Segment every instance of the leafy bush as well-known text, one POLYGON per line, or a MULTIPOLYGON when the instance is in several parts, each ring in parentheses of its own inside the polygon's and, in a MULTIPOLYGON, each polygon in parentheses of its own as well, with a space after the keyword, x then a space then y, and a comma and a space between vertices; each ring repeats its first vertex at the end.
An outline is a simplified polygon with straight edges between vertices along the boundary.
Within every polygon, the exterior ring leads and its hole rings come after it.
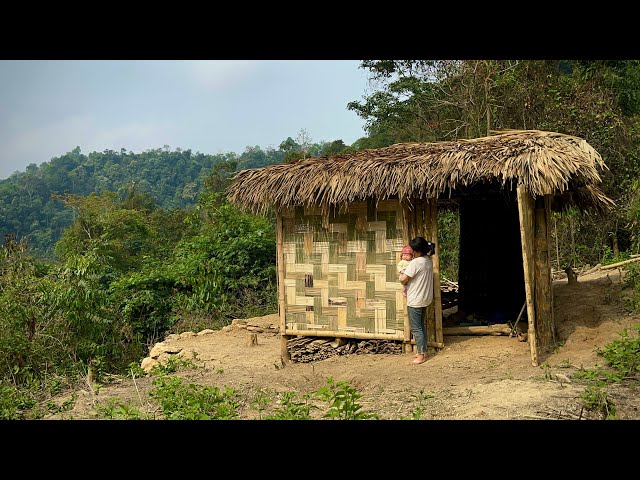
POLYGON ((280 406, 270 415, 264 418, 266 419, 275 420, 306 420, 311 419, 310 412, 312 408, 318 408, 309 402, 310 397, 308 394, 301 397, 294 392, 284 392, 280 397, 279 402, 280 406))
POLYGON ((626 273, 624 278, 626 285, 632 288, 632 295, 627 301, 627 306, 631 311, 636 312, 640 311, 640 264, 636 263, 632 263, 625 266, 626 273))
POLYGON ((316 397, 330 403, 328 411, 324 414, 324 418, 346 420, 353 420, 376 419, 378 418, 376 414, 361 411, 362 407, 357 401, 363 396, 347 382, 343 381, 336 381, 331 377, 327 377, 327 385, 316 392, 316 397))
POLYGON ((456 211, 443 211, 438 212, 437 223, 438 221, 438 239, 439 245, 438 254, 439 258, 441 275, 447 279, 456 282, 458 281, 459 258, 459 242, 460 230, 459 213, 456 211))
POLYGON ((611 420, 616 419, 616 409, 614 404, 600 384, 593 384, 588 386, 581 396, 580 398, 584 408, 590 411, 594 411, 600 413, 604 419, 611 420))
POLYGON ((7 382, 0 381, 0 420, 19 420, 25 418, 25 411, 33 407, 36 403, 29 389, 21 389, 7 382))
POLYGON ((622 378, 630 376, 634 376, 640 373, 640 324, 635 324, 634 328, 636 332, 635 336, 631 336, 626 328, 620 335, 620 338, 597 350, 598 355, 602 356, 611 367, 617 371, 622 378))
POLYGON ((171 272, 158 266, 144 268, 141 272, 132 272, 121 277, 110 284, 110 300, 113 306, 120 314, 125 323, 130 327, 134 338, 144 345, 152 345, 163 338, 176 320, 174 309, 174 298, 173 293, 177 286, 171 272))
POLYGON ((179 306, 187 310, 215 313, 228 319, 272 313, 276 308, 275 233, 273 222, 261 217, 242 213, 230 205, 222 205, 212 212, 210 222, 203 226, 200 234, 192 238, 184 240, 177 246, 175 267, 177 277, 181 283, 187 286, 184 293, 179 294, 180 301, 179 306))
POLYGON ((152 382, 156 388, 150 392, 150 396, 159 402, 164 416, 170 420, 220 420, 233 419, 238 417, 237 411, 238 407, 237 395, 235 391, 227 387, 220 389, 216 387, 209 387, 193 384, 183 384, 182 378, 174 377, 160 376, 152 382))
POLYGON ((122 402, 117 399, 112 398, 96 406, 96 410, 101 417, 106 419, 125 420, 139 420, 146 419, 146 415, 141 412, 128 403, 122 402))

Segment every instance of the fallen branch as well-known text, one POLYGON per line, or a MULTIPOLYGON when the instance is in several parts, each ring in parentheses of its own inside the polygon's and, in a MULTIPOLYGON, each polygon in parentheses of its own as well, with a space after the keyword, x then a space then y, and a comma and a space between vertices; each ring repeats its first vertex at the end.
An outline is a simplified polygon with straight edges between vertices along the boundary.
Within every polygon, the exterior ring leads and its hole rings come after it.
POLYGON ((492 326, 469 326, 447 327, 443 328, 443 335, 510 335, 512 331, 508 325, 502 324, 497 324, 492 326))
POLYGON ((640 257, 636 257, 631 259, 616 263, 607 265, 601 267, 601 270, 604 270, 618 267, 627 264, 632 263, 638 261, 640 261, 640 257))

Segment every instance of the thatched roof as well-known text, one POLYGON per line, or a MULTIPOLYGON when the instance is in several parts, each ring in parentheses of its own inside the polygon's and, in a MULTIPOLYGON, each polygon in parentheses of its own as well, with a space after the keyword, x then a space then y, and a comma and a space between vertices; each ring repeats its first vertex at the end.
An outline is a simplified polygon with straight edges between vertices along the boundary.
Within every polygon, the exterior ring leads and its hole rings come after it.
POLYGON ((482 138, 430 143, 401 143, 378 149, 369 149, 350 154, 313 158, 241 171, 236 174, 228 191, 230 201, 241 208, 258 214, 270 207, 288 207, 300 205, 342 205, 371 197, 382 199, 397 196, 401 199, 437 197, 443 193, 481 182, 497 182, 510 189, 522 184, 532 195, 576 193, 573 201, 600 208, 610 207, 615 204, 596 186, 602 182, 597 170, 607 168, 598 152, 582 138, 558 133, 532 130, 514 130, 482 138))

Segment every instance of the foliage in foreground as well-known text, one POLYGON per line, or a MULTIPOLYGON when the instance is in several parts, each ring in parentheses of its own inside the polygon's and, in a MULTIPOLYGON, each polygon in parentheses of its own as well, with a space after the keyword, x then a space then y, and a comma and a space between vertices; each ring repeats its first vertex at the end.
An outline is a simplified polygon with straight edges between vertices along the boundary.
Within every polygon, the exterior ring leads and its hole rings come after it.
MULTIPOLYGON (((150 397, 159 403, 162 419, 173 420, 221 420, 236 419, 240 418, 239 409, 246 399, 241 398, 238 392, 228 387, 205 386, 191 383, 185 383, 182 378, 175 376, 167 376, 164 372, 156 371, 157 377, 153 381, 154 388, 150 393, 150 397)), ((260 418, 267 420, 309 420, 313 418, 310 411, 324 411, 320 416, 325 419, 352 420, 379 419, 378 415, 362 410, 362 405, 357 401, 363 396, 346 381, 336 381, 328 376, 326 386, 317 391, 303 395, 293 392, 285 392, 281 393, 271 414, 260 418)), ((102 419, 151 419, 150 415, 144 414, 129 403, 111 399, 97 406, 97 411, 102 419)), ((250 404, 261 413, 268 408, 272 398, 264 392, 259 392, 250 404)))
POLYGON ((617 419, 615 404, 607 392, 607 385, 615 382, 638 381, 640 372, 640 324, 634 325, 635 335, 630 334, 626 328, 619 334, 619 338, 601 348, 597 349, 597 354, 605 360, 606 367, 599 366, 593 369, 580 369, 574 374, 574 378, 586 381, 587 385, 581 397, 582 406, 587 410, 599 413, 603 419, 617 419))

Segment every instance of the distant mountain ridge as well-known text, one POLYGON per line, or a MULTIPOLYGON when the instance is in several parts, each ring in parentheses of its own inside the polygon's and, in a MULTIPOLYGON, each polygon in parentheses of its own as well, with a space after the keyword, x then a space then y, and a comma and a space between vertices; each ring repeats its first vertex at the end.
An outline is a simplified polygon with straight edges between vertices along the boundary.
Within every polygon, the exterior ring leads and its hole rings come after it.
POLYGON ((133 185, 138 191, 150 194, 158 206, 164 209, 184 209, 195 205, 204 181, 217 163, 234 162, 236 170, 255 168, 290 160, 303 155, 312 156, 336 153, 349 148, 341 140, 302 145, 289 138, 278 149, 270 148, 264 150, 258 146, 247 147, 242 154, 231 152, 215 154, 194 153, 189 149, 163 147, 149 150, 139 153, 109 150, 83 154, 79 147, 40 165, 30 164, 24 172, 15 172, 8 178, 0 181, 0 243, 8 235, 26 239, 33 255, 52 258, 53 246, 63 232, 73 221, 73 212, 51 195, 72 194, 85 196, 107 190, 122 193, 133 185))
POLYGON ((150 194, 159 206, 165 209, 183 209, 193 205, 205 179, 215 164, 232 161, 239 165, 243 163, 241 156, 231 152, 213 155, 194 153, 190 150, 159 148, 138 153, 108 150, 83 154, 78 146, 75 149, 40 165, 30 164, 24 172, 17 172, 0 182, 0 241, 5 235, 13 234, 18 238, 26 238, 34 254, 45 257, 51 257, 53 246, 64 229, 73 222, 73 213, 51 194, 70 194, 85 195, 106 190, 119 192, 135 183, 136 189, 150 194))

